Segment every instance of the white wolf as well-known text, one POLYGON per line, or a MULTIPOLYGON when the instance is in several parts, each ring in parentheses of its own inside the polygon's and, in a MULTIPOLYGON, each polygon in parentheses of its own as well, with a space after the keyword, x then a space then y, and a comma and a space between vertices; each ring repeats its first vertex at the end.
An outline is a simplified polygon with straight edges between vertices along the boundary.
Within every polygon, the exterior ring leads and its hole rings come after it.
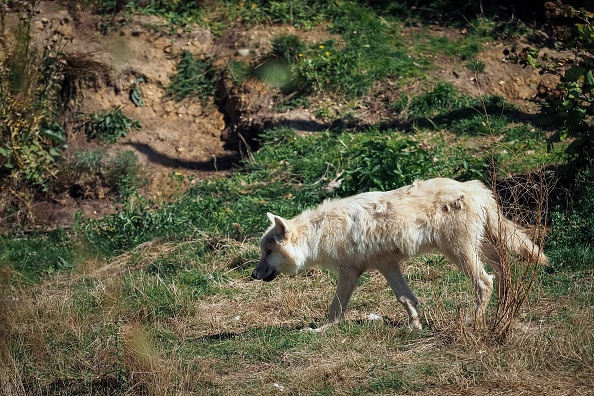
POLYGON ((483 319, 493 288, 492 278, 484 269, 481 260, 488 261, 497 276, 501 276, 500 260, 495 246, 502 246, 531 263, 548 264, 548 259, 520 227, 503 216, 491 191, 479 181, 460 182, 444 178, 436 178, 385 192, 369 192, 342 199, 327 200, 314 209, 309 209, 291 220, 267 213, 271 225, 261 239, 261 257, 251 277, 270 282, 280 273, 294 274, 313 265, 327 268, 337 273, 337 290, 329 310, 329 323, 338 322, 344 317, 350 298, 363 271, 378 270, 386 279, 398 300, 407 310, 410 327, 421 328, 417 307, 418 302, 402 275, 400 262, 404 259, 434 250, 440 251, 471 279, 476 297, 475 317, 483 319))

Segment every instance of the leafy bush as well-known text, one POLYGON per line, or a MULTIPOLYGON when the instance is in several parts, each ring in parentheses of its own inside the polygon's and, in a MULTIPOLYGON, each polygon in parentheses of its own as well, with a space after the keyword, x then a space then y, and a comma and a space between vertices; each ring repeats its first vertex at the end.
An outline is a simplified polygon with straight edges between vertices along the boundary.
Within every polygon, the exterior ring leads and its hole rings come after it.
POLYGON ((191 52, 184 50, 178 56, 179 61, 176 67, 177 73, 172 76, 170 85, 165 90, 177 101, 190 97, 197 97, 202 103, 206 103, 211 99, 214 94, 216 89, 215 85, 219 78, 219 72, 215 69, 212 58, 199 59, 193 56, 191 52))
POLYGON ((25 283, 36 282, 40 281, 45 275, 53 273, 59 270, 69 270, 73 268, 77 260, 73 247, 73 242, 65 230, 59 229, 52 232, 27 238, 11 236, 0 236, 0 263, 11 263, 14 269, 19 272, 22 279, 25 283))
POLYGON ((100 175, 104 174, 104 161, 106 154, 104 150, 90 150, 84 150, 73 153, 73 157, 71 167, 74 173, 78 175, 100 175))
POLYGON ((4 192, 13 191, 13 197, 23 196, 16 191, 22 188, 47 189, 48 181, 58 172, 57 163, 66 144, 65 132, 54 116, 58 110, 60 85, 62 78, 60 58, 61 48, 60 40, 54 41, 48 40, 41 54, 37 56, 31 41, 30 23, 31 13, 27 13, 20 21, 13 46, 0 55, 0 137, 0 189, 4 192))
POLYGON ((100 114, 94 113, 84 124, 84 128, 86 133, 89 138, 95 138, 102 142, 107 142, 112 143, 127 135, 132 129, 141 129, 141 125, 139 121, 129 118, 123 113, 122 108, 118 106, 113 111, 100 114))
MULTIPOLYGON (((533 48, 526 48, 519 56, 521 63, 528 64, 541 69, 541 73, 557 75, 560 79, 556 89, 557 94, 550 95, 541 101, 541 111, 550 122, 557 122, 561 124, 561 128, 548 139, 550 145, 569 140, 570 142, 565 151, 570 162, 570 173, 574 176, 581 170, 589 166, 594 158, 594 127, 591 119, 594 114, 594 26, 590 22, 594 14, 583 9, 577 10, 570 6, 563 6, 561 2, 555 3, 551 2, 546 5, 555 15, 579 21, 568 29, 576 36, 568 35, 566 44, 574 49, 575 59, 571 61, 564 59, 552 59, 546 54, 539 59, 539 51, 533 48)), ((560 27, 559 31, 568 30, 560 27)))
POLYGON ((459 150, 448 150, 440 149, 438 145, 429 149, 423 146, 411 138, 371 132, 358 144, 356 149, 352 151, 349 166, 344 175, 344 181, 341 186, 343 191, 350 194, 372 190, 391 190, 411 183, 418 179, 425 179, 433 177, 455 177, 463 180, 476 179, 487 180, 489 175, 490 163, 486 157, 475 157, 459 150))
POLYGON ((105 178, 106 184, 115 190, 120 196, 125 197, 134 194, 141 183, 141 168, 138 162, 136 154, 131 151, 127 150, 119 152, 115 157, 109 159, 106 165, 105 178))
POLYGON ((232 60, 229 65, 227 72, 228 76, 232 81, 233 83, 237 84, 241 84, 246 80, 253 75, 253 69, 248 63, 244 61, 232 60))
POLYGON ((435 154, 422 148, 415 142, 406 138, 395 138, 388 136, 375 136, 357 150, 352 157, 353 161, 350 169, 346 171, 345 180, 342 184, 342 189, 350 193, 373 190, 389 190, 409 184, 418 178, 427 178, 438 173, 437 165, 433 160, 435 154))
MULTIPOLYGON (((383 20, 371 8, 355 3, 347 2, 328 5, 320 12, 320 16, 330 21, 331 32, 342 35, 344 41, 338 44, 336 40, 329 40, 306 46, 294 35, 284 35, 276 37, 273 41, 273 49, 269 55, 275 62, 269 60, 258 66, 260 78, 282 87, 286 92, 306 94, 324 92, 354 97, 365 94, 375 82, 383 78, 399 79, 419 75, 426 65, 425 61, 411 57, 399 37, 396 22, 383 20)), ((270 3, 271 7, 282 4, 298 7, 294 2, 270 3)), ((255 13, 265 2, 255 3, 255 13)))

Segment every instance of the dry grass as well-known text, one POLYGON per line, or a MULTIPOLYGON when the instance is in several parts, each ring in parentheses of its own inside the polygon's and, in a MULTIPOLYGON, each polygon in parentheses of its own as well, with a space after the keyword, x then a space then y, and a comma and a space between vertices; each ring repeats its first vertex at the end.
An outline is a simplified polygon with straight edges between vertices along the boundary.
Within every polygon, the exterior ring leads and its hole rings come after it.
MULTIPOLYGON (((185 250, 192 241, 180 243, 153 241, 113 260, 89 262, 80 266, 78 273, 54 276, 38 286, 16 287, 5 281, 2 285, 2 324, 0 378, 5 395, 46 394, 219 394, 223 395, 248 394, 390 394, 399 393, 468 395, 483 394, 587 394, 594 386, 594 358, 592 354, 594 310, 574 301, 577 296, 533 296, 525 310, 539 313, 539 321, 526 316, 515 321, 504 343, 492 343, 482 330, 466 325, 464 316, 473 309, 469 282, 436 256, 410 262, 405 271, 418 295, 426 321, 423 332, 409 331, 405 314, 380 275, 373 273, 364 278, 354 297, 346 322, 320 333, 301 332, 303 327, 322 322, 334 289, 334 277, 317 269, 296 277, 282 277, 271 284, 249 280, 251 266, 236 266, 241 260, 248 261, 257 254, 255 240, 242 243, 230 240, 217 243, 210 261, 189 257, 185 250), (169 256, 206 272, 225 272, 227 277, 217 281, 218 292, 190 299, 176 280, 147 273, 150 264, 169 256), (167 314, 158 314, 149 282, 157 282, 177 309, 167 314), (134 297, 140 290, 146 308, 135 309, 134 297), (370 312, 383 316, 381 321, 368 321, 370 312)), ((497 315, 495 303, 490 315, 497 315)))

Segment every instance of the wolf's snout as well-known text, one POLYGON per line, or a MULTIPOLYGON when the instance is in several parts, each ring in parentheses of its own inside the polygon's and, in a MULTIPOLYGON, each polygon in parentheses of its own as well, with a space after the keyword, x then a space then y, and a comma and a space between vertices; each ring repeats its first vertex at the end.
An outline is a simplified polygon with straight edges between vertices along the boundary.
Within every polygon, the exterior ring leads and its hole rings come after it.
POLYGON ((262 280, 266 282, 272 281, 272 280, 276 278, 279 273, 277 270, 269 266, 264 266, 258 265, 254 270, 251 275, 252 279, 262 280))
POLYGON ((255 268, 251 275, 252 278, 254 279, 258 279, 258 276, 257 271, 255 268))

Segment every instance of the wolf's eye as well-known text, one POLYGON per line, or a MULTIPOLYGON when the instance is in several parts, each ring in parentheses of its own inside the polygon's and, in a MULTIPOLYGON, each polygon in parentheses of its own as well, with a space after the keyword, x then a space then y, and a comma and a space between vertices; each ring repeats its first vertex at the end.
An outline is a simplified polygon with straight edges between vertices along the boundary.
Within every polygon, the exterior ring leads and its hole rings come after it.
POLYGON ((272 254, 272 251, 271 250, 267 250, 266 255, 268 255, 272 254))

